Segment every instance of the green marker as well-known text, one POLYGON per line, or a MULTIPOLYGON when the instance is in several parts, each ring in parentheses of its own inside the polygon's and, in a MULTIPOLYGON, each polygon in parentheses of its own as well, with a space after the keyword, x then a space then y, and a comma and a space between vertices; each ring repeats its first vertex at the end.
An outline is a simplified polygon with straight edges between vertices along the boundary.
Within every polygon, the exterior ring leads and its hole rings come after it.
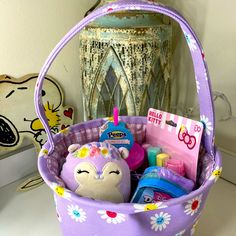
POLYGON ((147 151, 148 155, 148 158, 149 166, 156 166, 156 156, 161 153, 162 153, 162 151, 160 147, 149 147, 147 151))

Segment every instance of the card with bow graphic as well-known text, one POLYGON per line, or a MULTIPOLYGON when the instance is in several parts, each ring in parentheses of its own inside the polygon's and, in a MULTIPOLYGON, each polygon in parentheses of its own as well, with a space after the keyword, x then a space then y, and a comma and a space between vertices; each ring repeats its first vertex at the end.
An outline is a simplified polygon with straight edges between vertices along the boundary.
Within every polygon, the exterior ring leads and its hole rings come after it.
POLYGON ((150 108, 148 112, 147 121, 146 141, 153 146, 157 146, 161 147, 163 152, 167 153, 174 159, 183 160, 187 177, 195 182, 197 177, 197 169, 199 153, 202 135, 204 127, 202 122, 197 121, 173 114, 166 112, 150 108))

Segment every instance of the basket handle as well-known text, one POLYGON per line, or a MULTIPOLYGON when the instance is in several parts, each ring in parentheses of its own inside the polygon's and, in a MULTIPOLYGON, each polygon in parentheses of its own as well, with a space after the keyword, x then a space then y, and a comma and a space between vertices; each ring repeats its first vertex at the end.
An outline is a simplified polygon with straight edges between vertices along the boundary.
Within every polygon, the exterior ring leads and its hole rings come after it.
POLYGON ((170 17, 179 23, 179 24, 182 29, 188 44, 191 54, 193 62, 198 93, 198 97, 200 109, 201 119, 205 125, 205 129, 203 142, 207 152, 213 157, 215 153, 214 141, 215 129, 215 119, 210 80, 207 66, 201 44, 194 32, 185 19, 178 13, 174 10, 161 4, 154 3, 146 0, 118 0, 116 3, 108 4, 94 11, 77 24, 63 37, 50 54, 44 64, 39 74, 35 89, 34 99, 36 112, 44 127, 48 136, 48 141, 50 145, 49 154, 54 150, 55 144, 53 138, 44 110, 41 93, 44 78, 54 60, 67 43, 85 27, 91 22, 100 17, 115 12, 126 10, 142 10, 160 13, 170 17))

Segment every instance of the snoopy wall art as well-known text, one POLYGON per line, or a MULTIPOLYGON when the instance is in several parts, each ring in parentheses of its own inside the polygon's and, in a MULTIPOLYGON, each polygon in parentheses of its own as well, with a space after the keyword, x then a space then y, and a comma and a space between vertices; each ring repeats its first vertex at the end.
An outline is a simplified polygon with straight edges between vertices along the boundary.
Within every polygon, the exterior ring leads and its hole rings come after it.
MULTIPOLYGON (((40 151, 42 145, 46 142, 47 138, 45 131, 35 112, 34 101, 34 90, 38 74, 29 74, 17 79, 7 75, 0 75, 0 151, 11 151, 20 147, 25 137, 31 140, 35 146, 37 151, 40 151)), ((63 106, 64 95, 61 88, 54 78, 50 76, 46 76, 44 86, 42 92, 42 100, 51 131, 54 134, 73 124, 74 116, 74 108, 70 106, 63 106)))

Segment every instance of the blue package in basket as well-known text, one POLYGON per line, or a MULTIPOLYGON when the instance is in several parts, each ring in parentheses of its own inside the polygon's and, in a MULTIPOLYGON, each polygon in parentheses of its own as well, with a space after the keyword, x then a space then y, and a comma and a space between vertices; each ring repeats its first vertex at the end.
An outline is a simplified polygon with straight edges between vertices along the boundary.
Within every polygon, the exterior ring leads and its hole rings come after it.
POLYGON ((187 194, 191 192, 194 186, 194 182, 181 176, 170 170, 162 167, 154 166, 146 169, 142 177, 139 182, 136 190, 132 198, 131 202, 136 203, 153 203, 161 201, 165 201, 170 199, 180 197, 187 194))

